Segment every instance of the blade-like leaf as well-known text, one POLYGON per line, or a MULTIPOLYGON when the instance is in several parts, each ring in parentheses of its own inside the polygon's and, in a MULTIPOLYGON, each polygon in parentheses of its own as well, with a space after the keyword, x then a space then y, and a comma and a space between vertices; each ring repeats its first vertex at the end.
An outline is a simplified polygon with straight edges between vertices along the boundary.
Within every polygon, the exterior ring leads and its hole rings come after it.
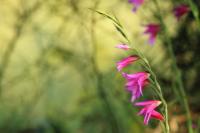
POLYGON ((117 25, 114 24, 115 27, 120 34, 129 42, 130 42, 127 36, 124 32, 122 28, 117 25))
POLYGON ((120 26, 121 27, 117 20, 114 19, 114 18, 107 14, 93 9, 89 9, 91 10, 98 13, 99 14, 107 18, 112 21, 116 24, 120 26))
POLYGON ((130 42, 130 41, 127 36, 123 30, 123 26, 120 24, 119 20, 115 15, 114 18, 107 14, 93 9, 89 9, 96 12, 101 15, 102 15, 112 21, 114 25, 117 30, 128 42, 129 44, 130 42))

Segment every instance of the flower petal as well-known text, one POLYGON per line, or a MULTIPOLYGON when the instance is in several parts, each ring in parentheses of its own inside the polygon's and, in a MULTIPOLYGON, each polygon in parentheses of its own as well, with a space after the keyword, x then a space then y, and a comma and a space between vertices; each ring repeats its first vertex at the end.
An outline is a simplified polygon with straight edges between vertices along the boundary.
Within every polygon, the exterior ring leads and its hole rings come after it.
POLYGON ((160 25, 159 24, 155 24, 151 23, 145 26, 146 28, 144 32, 144 34, 149 34, 150 38, 149 36, 149 42, 152 46, 155 42, 155 40, 157 35, 160 31, 160 25))
POLYGON ((120 44, 116 46, 116 48, 123 49, 123 50, 127 50, 131 49, 128 45, 124 44, 120 44))
POLYGON ((178 20, 183 16, 188 13, 190 9, 189 10, 189 6, 185 4, 183 4, 176 6, 173 10, 173 12, 175 16, 177 19, 178 20))
POLYGON ((127 79, 127 80, 131 80, 144 76, 145 77, 149 77, 149 73, 145 72, 138 72, 136 73, 131 74, 123 73, 122 72, 123 77, 127 79))
POLYGON ((153 118, 163 121, 164 119, 164 117, 158 112, 154 110, 152 112, 152 118, 153 118))
POLYGON ((133 105, 138 106, 145 106, 149 105, 156 104, 157 106, 161 104, 161 101, 155 100, 147 100, 149 101, 138 102, 133 105))
POLYGON ((133 55, 130 56, 125 58, 118 62, 117 63, 117 67, 118 71, 120 71, 125 67, 131 64, 140 58, 137 57, 139 56, 133 55))
POLYGON ((144 3, 144 0, 129 0, 129 4, 130 3, 134 5, 134 8, 131 10, 134 12, 136 12, 139 7, 144 3))

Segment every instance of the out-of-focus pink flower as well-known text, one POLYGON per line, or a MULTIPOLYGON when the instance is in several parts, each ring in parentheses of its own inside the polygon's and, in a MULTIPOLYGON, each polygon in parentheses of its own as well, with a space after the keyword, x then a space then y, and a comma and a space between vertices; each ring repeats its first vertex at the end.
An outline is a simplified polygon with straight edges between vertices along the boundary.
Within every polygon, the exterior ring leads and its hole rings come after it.
POLYGON ((160 30, 160 25, 158 24, 149 24, 145 26, 146 28, 144 32, 144 34, 149 34, 150 35, 149 40, 149 42, 152 46, 155 42, 155 40, 157 35, 160 30))
POLYGON ((177 19, 178 20, 184 15, 188 13, 189 11, 190 10, 188 5, 182 4, 178 6, 173 9, 173 12, 175 16, 177 19))
POLYGON ((198 128, 198 126, 195 122, 194 124, 193 122, 192 127, 194 129, 198 128))
POLYGON ((129 4, 130 3, 134 5, 134 8, 131 10, 134 12, 136 12, 139 7, 144 3, 144 0, 129 0, 129 4))
POLYGON ((131 49, 128 45, 124 44, 120 44, 116 46, 116 48, 123 49, 123 50, 127 50, 131 49))
POLYGON ((143 107, 139 113, 137 114, 142 115, 144 115, 144 124, 147 125, 150 119, 153 118, 163 121, 164 119, 164 118, 159 112, 155 111, 156 107, 158 107, 161 103, 161 101, 154 100, 150 100, 150 101, 139 102, 135 103, 135 106, 143 106, 143 107))
POLYGON ((133 102, 142 95, 142 92, 145 86, 149 83, 148 79, 150 75, 149 73, 145 72, 137 72, 139 73, 130 74, 122 73, 123 77, 126 78, 127 82, 126 85, 126 89, 132 94, 131 101, 132 102, 133 102))
POLYGON ((131 64, 137 60, 139 59, 139 57, 135 55, 131 55, 131 56, 125 58, 118 62, 117 63, 117 67, 118 71, 120 71, 125 67, 131 64))

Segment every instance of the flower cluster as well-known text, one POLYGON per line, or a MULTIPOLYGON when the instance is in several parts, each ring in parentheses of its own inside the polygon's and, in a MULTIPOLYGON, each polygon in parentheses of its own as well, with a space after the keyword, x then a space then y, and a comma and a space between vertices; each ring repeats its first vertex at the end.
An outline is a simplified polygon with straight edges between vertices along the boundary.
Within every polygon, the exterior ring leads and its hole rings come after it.
MULTIPOLYGON (((149 34, 149 44, 153 45, 155 42, 157 35, 160 31, 160 24, 152 23, 145 25, 145 29, 146 28, 144 33, 147 34, 149 34)), ((181 4, 177 6, 173 9, 173 13, 177 20, 181 20, 179 19, 190 11, 189 6, 185 4, 181 4)), ((141 4, 144 4, 144 0, 129 0, 129 4, 130 2, 133 6, 134 4, 133 12, 136 12, 139 7, 143 5, 141 4)))
MULTIPOLYGON (((149 84, 149 80, 150 74, 147 72, 140 72, 129 74, 122 72, 122 76, 127 80, 127 82, 125 86, 128 92, 132 95, 131 98, 131 102, 134 103, 136 99, 140 98, 143 94, 143 91, 146 85, 147 86, 149 84)), ((162 121, 164 118, 160 113, 155 110, 161 103, 161 101, 153 100, 148 100, 146 101, 141 102, 137 102, 133 105, 138 106, 143 106, 143 107, 139 113, 139 115, 144 115, 144 124, 147 125, 151 117, 162 121)), ((118 71, 122 71, 122 69, 133 63, 138 60, 139 60, 139 57, 136 55, 132 55, 125 58, 118 62, 117 63, 117 67, 118 71)), ((131 49, 130 47, 126 45, 120 44, 115 47, 125 50, 129 50, 131 49)))

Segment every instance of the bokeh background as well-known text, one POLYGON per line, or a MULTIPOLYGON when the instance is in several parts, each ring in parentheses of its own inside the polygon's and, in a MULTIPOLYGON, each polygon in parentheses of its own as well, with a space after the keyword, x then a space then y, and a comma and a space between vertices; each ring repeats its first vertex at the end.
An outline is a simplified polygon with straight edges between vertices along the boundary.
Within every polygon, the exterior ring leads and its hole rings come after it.
MULTIPOLYGON (((125 52, 114 48, 116 44, 123 43, 123 39, 115 29, 111 21, 90 10, 90 8, 102 11, 111 15, 116 15, 124 26, 133 43, 133 46, 140 50, 148 59, 157 75, 163 89, 166 98, 168 102, 170 117, 170 125, 174 133, 184 133, 186 130, 184 113, 178 102, 175 93, 172 88, 171 78, 173 74, 171 71, 171 60, 166 51, 166 46, 161 36, 157 40, 154 46, 148 45, 147 36, 143 35, 144 27, 142 26, 150 22, 156 22, 156 12, 154 4, 149 1, 141 7, 136 14, 131 12, 132 6, 125 0, 114 0, 110 1, 106 0, 1 0, 0 3, 0 109, 0 132, 5 133, 115 133, 160 133, 162 128, 158 126, 158 121, 151 121, 149 126, 143 126, 143 118, 137 115, 138 109, 132 106, 130 102, 130 95, 125 91, 124 86, 125 81, 117 71, 115 66, 117 61, 127 55, 125 52)), ((177 22, 172 13, 172 9, 180 0, 172 1, 159 1, 166 24, 171 37, 178 64, 183 73, 183 79, 188 97, 195 129, 198 133, 200 125, 199 113, 200 109, 199 103, 200 89, 200 81, 198 76, 200 75, 200 33, 198 28, 191 13, 186 16, 177 22)), ((139 63, 125 70, 129 72, 134 72, 144 70, 139 63)), ((145 98, 152 97, 152 92, 146 88, 144 95, 145 98)), ((200 3, 196 0, 196 4, 200 6, 200 3)))

